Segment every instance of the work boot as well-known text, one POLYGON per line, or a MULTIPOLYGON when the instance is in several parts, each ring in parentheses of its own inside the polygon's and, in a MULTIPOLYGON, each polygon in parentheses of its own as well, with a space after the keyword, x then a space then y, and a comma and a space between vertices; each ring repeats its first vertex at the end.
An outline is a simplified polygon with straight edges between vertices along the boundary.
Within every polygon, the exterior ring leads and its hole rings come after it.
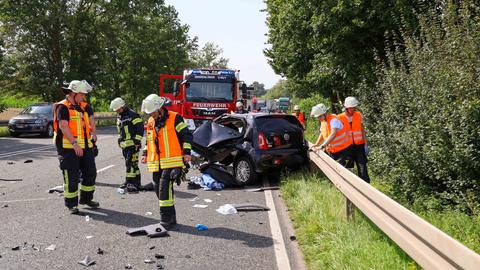
POLYGON ((127 186, 127 182, 125 182, 118 188, 125 189, 127 186))
POLYGON ((173 228, 177 223, 176 216, 176 212, 174 207, 161 207, 160 212, 160 219, 161 217, 160 225, 161 225, 166 229, 168 230, 173 228))
POLYGON ((89 207, 94 208, 98 208, 100 206, 99 202, 98 202, 91 200, 87 202, 82 201, 80 200, 79 204, 86 205, 89 207))
POLYGON ((154 191, 155 189, 154 190, 154 186, 153 182, 151 182, 141 187, 142 190, 145 191, 154 191))
POLYGON ((72 207, 68 207, 68 212, 69 210, 70 214, 74 215, 78 215, 80 213, 78 207, 76 206, 72 207))

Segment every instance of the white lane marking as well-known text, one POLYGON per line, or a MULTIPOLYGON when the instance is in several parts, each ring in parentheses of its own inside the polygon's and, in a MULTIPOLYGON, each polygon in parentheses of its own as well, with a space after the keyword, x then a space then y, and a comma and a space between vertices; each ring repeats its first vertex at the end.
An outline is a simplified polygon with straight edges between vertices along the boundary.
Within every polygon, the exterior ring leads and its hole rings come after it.
POLYGON ((28 149, 15 151, 7 153, 4 153, 0 154, 0 158, 8 157, 13 156, 30 153, 34 152, 43 151, 55 147, 53 146, 43 146, 41 147, 34 148, 28 149))
POLYGON ((29 199, 14 200, 4 201, 0 201, 0 203, 4 203, 19 202, 23 202, 38 201, 49 200, 59 198, 57 197, 48 197, 50 198, 45 198, 29 199))
POLYGON ((99 173, 106 170, 111 168, 115 166, 116 165, 110 165, 101 169, 97 170, 97 173, 99 173))
MULTIPOLYGON (((266 205, 270 210, 268 214, 270 226, 273 242, 276 260, 277 262, 277 268, 280 270, 289 270, 291 269, 289 260, 286 249, 285 244, 282 233, 274 202, 272 192, 272 190, 264 190, 265 197, 266 201, 266 205)), ((265 179, 264 186, 269 186, 265 179)))

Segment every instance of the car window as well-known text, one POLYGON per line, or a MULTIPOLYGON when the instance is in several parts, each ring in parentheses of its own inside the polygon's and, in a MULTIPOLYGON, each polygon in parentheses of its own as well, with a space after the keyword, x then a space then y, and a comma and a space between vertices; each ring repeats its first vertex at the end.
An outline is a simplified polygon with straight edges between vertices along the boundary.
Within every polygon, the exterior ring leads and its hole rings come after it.
POLYGON ((28 107, 21 112, 24 114, 42 114, 47 115, 52 114, 52 106, 37 106, 33 105, 28 107))
POLYGON ((233 118, 223 118, 225 119, 220 119, 217 123, 225 127, 227 127, 242 133, 244 129, 244 123, 241 119, 233 118))
POLYGON ((255 119, 256 125, 258 130, 263 131, 271 131, 276 130, 280 128, 291 127, 295 127, 302 128, 301 124, 299 122, 296 118, 296 117, 289 115, 269 115, 265 117, 258 117, 255 119))

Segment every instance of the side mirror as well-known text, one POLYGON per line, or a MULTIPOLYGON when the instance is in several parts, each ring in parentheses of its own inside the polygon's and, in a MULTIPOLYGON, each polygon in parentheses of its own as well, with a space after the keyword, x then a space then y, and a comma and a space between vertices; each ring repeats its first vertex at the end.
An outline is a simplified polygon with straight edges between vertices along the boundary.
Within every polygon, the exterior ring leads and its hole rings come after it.
POLYGON ((175 80, 174 82, 173 89, 172 93, 175 97, 179 95, 180 93, 178 80, 175 80))

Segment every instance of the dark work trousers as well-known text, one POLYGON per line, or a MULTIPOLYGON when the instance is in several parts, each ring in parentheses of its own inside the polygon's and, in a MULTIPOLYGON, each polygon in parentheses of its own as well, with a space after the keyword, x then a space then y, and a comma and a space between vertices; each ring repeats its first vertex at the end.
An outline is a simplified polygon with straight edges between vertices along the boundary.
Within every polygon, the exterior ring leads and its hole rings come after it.
POLYGON ((329 153, 330 156, 340 164, 345 167, 347 165, 347 161, 352 159, 352 147, 350 146, 345 149, 342 150, 335 153, 329 153))
POLYGON ((370 179, 368 174, 367 165, 367 157, 365 153, 364 144, 360 144, 362 145, 353 145, 351 146, 352 150, 352 158, 348 163, 347 168, 353 168, 354 164, 354 162, 357 168, 357 175, 365 181, 365 182, 370 183, 370 179))
POLYGON ((165 222, 169 222, 173 220, 176 221, 176 213, 174 203, 174 194, 173 185, 174 179, 171 179, 170 174, 173 169, 165 169, 153 173, 153 177, 154 187, 156 194, 159 200, 161 221, 165 222))
POLYGON ((125 183, 128 184, 132 184, 138 187, 140 187, 141 183, 141 176, 140 171, 138 165, 139 155, 139 151, 135 149, 134 145, 133 147, 128 147, 122 150, 122 153, 125 159, 126 173, 126 178, 125 183))
POLYGON ((78 205, 78 186, 80 185, 80 201, 85 203, 91 201, 93 198, 93 194, 95 190, 95 186, 96 174, 97 176, 95 161, 92 149, 84 149, 82 157, 78 157, 73 150, 63 150, 63 152, 59 154, 60 168, 62 172, 64 180, 64 191, 65 205, 70 208, 78 205), (82 176, 81 184, 80 182, 80 172, 82 176))

